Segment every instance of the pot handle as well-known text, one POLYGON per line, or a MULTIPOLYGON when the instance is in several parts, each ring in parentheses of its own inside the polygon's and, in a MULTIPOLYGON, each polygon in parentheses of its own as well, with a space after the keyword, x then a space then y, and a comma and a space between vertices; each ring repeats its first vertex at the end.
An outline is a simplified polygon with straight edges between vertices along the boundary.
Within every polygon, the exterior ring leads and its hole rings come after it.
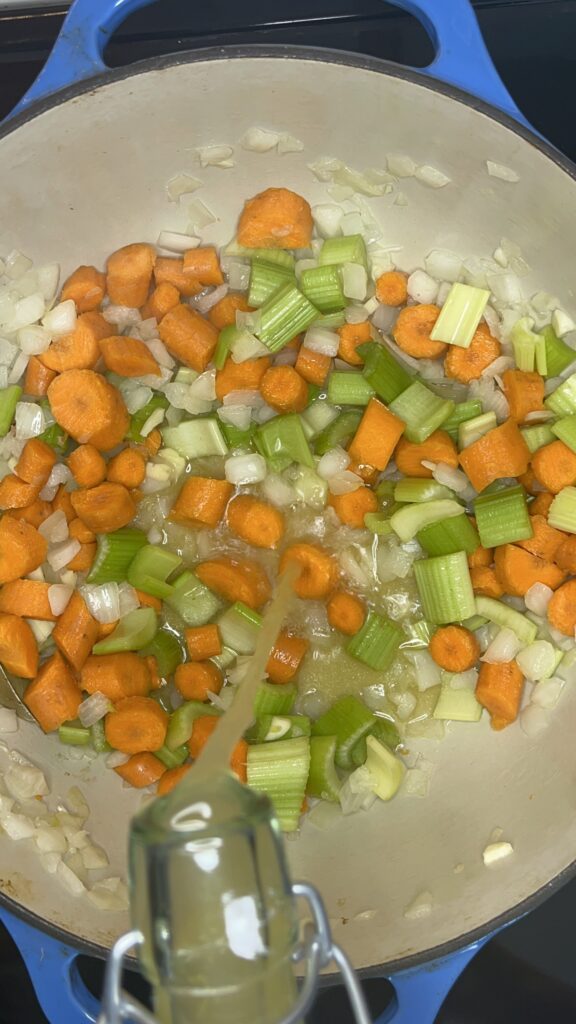
POLYGON ((80 975, 77 963, 78 951, 51 937, 12 914, 4 907, 0 905, 0 918, 21 953, 38 1001, 50 1024, 94 1024, 98 1019, 100 1008, 99 1003, 86 987, 80 975))
MULTIPOLYGON (((417 17, 427 31, 436 50, 436 57, 426 69, 418 69, 431 77, 456 86, 504 111, 523 124, 530 127, 501 80, 486 47, 475 15, 469 0, 390 0, 394 5, 417 17)), ((115 29, 128 15, 149 4, 154 0, 74 0, 45 66, 12 113, 22 112, 30 103, 107 70, 102 55, 107 42, 115 29)))
POLYGON ((444 958, 388 977, 395 991, 395 1000, 373 1024, 433 1024, 440 1009, 457 979, 487 940, 483 939, 444 958))

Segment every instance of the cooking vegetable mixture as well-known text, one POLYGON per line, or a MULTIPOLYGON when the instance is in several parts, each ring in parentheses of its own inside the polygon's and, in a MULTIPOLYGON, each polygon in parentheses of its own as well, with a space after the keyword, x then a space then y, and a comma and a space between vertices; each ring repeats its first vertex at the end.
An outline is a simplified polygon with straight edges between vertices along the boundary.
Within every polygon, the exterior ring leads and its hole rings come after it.
POLYGON ((276 643, 254 705, 254 723, 236 748, 231 767, 241 779, 271 795, 284 830, 294 830, 311 797, 340 803, 345 814, 395 796, 405 773, 403 739, 419 736, 441 737, 445 720, 476 723, 485 709, 495 730, 504 730, 520 716, 525 732, 535 733, 574 671, 576 608, 576 383, 573 349, 559 336, 574 325, 561 313, 553 326, 507 310, 488 287, 463 282, 462 266, 448 281, 391 268, 380 273, 361 234, 343 234, 336 221, 287 188, 271 188, 244 203, 234 242, 220 253, 194 238, 169 234, 158 240, 178 255, 160 255, 150 243, 133 243, 109 255, 105 270, 80 265, 58 291, 53 267, 31 270, 25 257, 13 253, 5 268, 16 292, 3 316, 3 345, 15 351, 0 369, 0 453, 3 457, 0 501, 0 662, 9 673, 26 681, 23 699, 45 733, 58 732, 62 744, 91 745, 126 783, 167 793, 190 768, 240 684, 278 573, 293 562, 298 568, 292 612, 276 643))

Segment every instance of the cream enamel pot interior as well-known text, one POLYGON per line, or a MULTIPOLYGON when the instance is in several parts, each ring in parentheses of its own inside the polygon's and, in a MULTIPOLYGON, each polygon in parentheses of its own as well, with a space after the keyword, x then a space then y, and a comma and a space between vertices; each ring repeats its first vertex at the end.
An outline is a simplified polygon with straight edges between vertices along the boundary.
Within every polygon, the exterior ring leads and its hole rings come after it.
MULTIPOLYGON (((228 241, 243 199, 271 185, 284 185, 304 194, 313 204, 327 200, 326 186, 316 181, 306 165, 319 155, 334 155, 355 167, 383 166, 386 153, 405 153, 448 174, 452 183, 436 191, 409 179, 402 186, 410 202, 402 207, 385 198, 368 201, 384 227, 387 244, 400 246, 399 266, 412 269, 432 247, 446 247, 464 254, 489 255, 504 235, 518 242, 533 271, 525 287, 550 290, 574 313, 572 247, 569 240, 576 236, 576 188, 572 168, 534 135, 462 93, 384 63, 327 52, 247 49, 242 51, 212 51, 149 62, 72 89, 38 105, 5 127, 0 146, 0 217, 3 251, 17 247, 38 261, 59 260, 64 275, 80 262, 102 264, 110 251, 132 240, 156 240, 160 228, 184 229, 181 213, 167 201, 165 183, 175 172, 189 170, 206 182, 200 196, 219 219, 203 233, 208 241, 228 241), (215 142, 235 143, 254 124, 292 133, 305 143, 304 153, 256 155, 239 149, 234 169, 197 168, 195 146, 215 142), (487 157, 514 168, 521 178, 515 186, 487 176, 487 157)), ((521 913, 573 873, 576 854, 576 693, 567 690, 553 716, 549 730, 530 740, 516 726, 495 734, 487 723, 450 725, 445 742, 411 744, 437 765, 427 800, 403 796, 322 831, 305 822, 299 839, 287 845, 293 876, 315 882, 324 896, 338 942, 344 944, 356 968, 403 967, 457 947, 521 913), (514 854, 496 870, 485 869, 481 853, 496 826, 514 846, 514 854), (405 918, 404 911, 423 889, 433 894, 433 912, 418 921, 405 918)), ((7 906, 69 942, 103 952, 128 924, 127 917, 97 911, 83 899, 74 898, 42 870, 30 843, 0 839, 0 889, 7 906)), ((70 760, 57 741, 24 722, 13 744, 46 769, 53 793, 63 795, 74 782, 81 786, 92 808, 89 829, 110 855, 113 873, 125 873, 126 823, 141 800, 100 763, 70 760)))

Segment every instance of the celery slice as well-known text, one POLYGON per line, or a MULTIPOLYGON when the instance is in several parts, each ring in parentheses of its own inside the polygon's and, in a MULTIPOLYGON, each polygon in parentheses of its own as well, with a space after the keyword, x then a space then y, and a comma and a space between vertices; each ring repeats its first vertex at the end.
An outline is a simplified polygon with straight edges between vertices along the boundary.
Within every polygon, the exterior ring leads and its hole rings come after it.
POLYGON ((248 297, 247 301, 250 306, 256 308, 260 307, 277 292, 279 288, 287 284, 295 285, 294 268, 271 262, 258 259, 252 261, 248 297))
POLYGON ((150 644, 157 632, 157 613, 152 607, 142 607, 134 610, 123 617, 111 634, 95 644, 92 652, 97 655, 128 651, 138 651, 150 644))
MULTIPOLYGON (((576 452, 576 413, 569 416, 564 417, 553 423, 550 429, 550 433, 567 445, 573 452, 576 452)), ((555 440, 553 436, 551 440, 555 440)))
POLYGON ((518 485, 479 496, 474 500, 474 509, 476 523, 482 546, 488 548, 531 538, 533 534, 524 488, 518 485))
POLYGON ((363 376, 374 389, 377 395, 386 403, 393 401, 412 383, 412 376, 392 355, 385 346, 372 342, 368 342, 357 347, 357 353, 364 359, 363 376))
POLYGON ((434 719, 467 722, 476 722, 480 720, 483 709, 477 700, 473 690, 464 688, 460 689, 454 689, 446 682, 442 687, 433 715, 434 719))
POLYGON ((281 830, 288 832, 295 830, 298 826, 307 783, 310 765, 310 740, 306 737, 249 746, 247 758, 247 782, 250 787, 267 795, 272 802, 281 830))
POLYGON ((396 794, 403 780, 406 770, 404 763, 397 757, 382 743, 373 736, 369 735, 366 739, 367 751, 366 766, 376 782, 375 793, 382 801, 388 801, 396 794))
POLYGON ((17 385, 12 385, 8 387, 0 390, 0 437, 4 437, 9 431, 12 425, 14 418, 17 404, 23 392, 22 388, 17 385))
POLYGON ((430 334, 431 339, 464 348, 469 348, 491 293, 487 290, 456 282, 452 285, 439 315, 430 334))
POLYGON ((460 424, 458 431, 458 444, 460 449, 463 449, 477 441, 488 432, 498 426, 496 415, 493 410, 468 420, 460 424))
POLYGON ((533 372, 535 367, 536 348, 537 344, 541 339, 532 329, 533 325, 533 320, 529 317, 523 317, 517 321, 512 329, 511 337, 516 365, 519 370, 533 372))
POLYGON ((558 416, 562 417, 571 415, 576 413, 576 372, 564 380, 545 400, 544 405, 558 416))
POLYGON ((431 556, 447 555, 460 551, 464 551, 468 554, 472 554, 480 544, 480 539, 476 530, 467 515, 463 514, 450 518, 442 522, 433 523, 420 530, 417 535, 418 542, 427 554, 431 556))
POLYGON ((535 640, 538 630, 537 626, 521 613, 497 600, 479 595, 475 601, 475 612, 503 628, 510 628, 524 644, 530 644, 535 640))
POLYGON ((88 583, 123 582, 127 580, 128 570, 137 554, 147 543, 146 535, 140 530, 134 528, 126 527, 113 532, 97 535, 97 550, 95 558, 87 577, 88 583))
POLYGON ((370 611, 361 630, 353 636, 346 646, 347 653, 377 671, 385 671, 393 661, 402 640, 402 633, 396 625, 376 612, 370 611))
POLYGON ((295 413, 290 413, 285 415, 277 416, 262 425, 256 430, 254 438, 257 449, 268 460, 274 461, 283 457, 289 459, 288 464, 293 461, 298 462, 314 470, 315 464, 302 424, 301 418, 295 413))
POLYGON ((433 479, 411 478, 406 477, 394 485, 393 496, 395 501, 401 503, 424 503, 434 500, 451 499, 455 497, 454 492, 449 488, 433 479))
POLYGON ((576 352, 556 335, 552 327, 548 325, 540 332, 544 340, 546 357, 546 376, 553 378, 560 375, 576 358, 576 352))
POLYGON ((215 455, 225 455, 229 452, 218 421, 215 417, 197 417, 192 420, 183 421, 174 427, 167 427, 162 430, 163 441, 166 446, 172 448, 185 458, 194 459, 215 455))
POLYGON ((342 283, 339 269, 335 266, 320 266, 305 270, 301 273, 300 284, 302 292, 313 305, 324 314, 340 311, 346 307, 347 300, 342 289, 342 283))
POLYGON ((253 705, 254 715, 257 719, 266 714, 273 715, 285 715, 290 714, 296 698, 297 690, 294 684, 279 685, 261 681, 257 690, 253 705))
POLYGON ((138 550, 127 570, 127 581, 137 589, 163 600, 172 593, 173 587, 165 581, 182 564, 182 557, 162 547, 146 544, 138 550))
POLYGON ((189 751, 187 745, 183 744, 172 750, 165 745, 155 752, 155 756, 169 769, 178 767, 186 761, 189 755, 189 751))
POLYGON ((335 405, 347 405, 366 406, 375 393, 374 389, 360 371, 333 371, 328 378, 327 393, 328 401, 335 405))
POLYGON ((161 628, 156 633, 151 642, 139 652, 144 656, 152 656, 156 658, 159 676, 165 678, 172 675, 176 669, 184 660, 184 654, 180 642, 175 634, 166 629, 161 628))
POLYGON ((572 533, 576 533, 576 487, 570 486, 562 489, 554 498, 550 506, 548 514, 548 521, 549 525, 557 529, 572 533))
POLYGON ((547 424, 543 423, 521 428, 521 433, 531 453, 535 452, 541 448, 551 443, 555 440, 555 431, 547 424))
POLYGON ((314 446, 316 454, 321 456, 336 446, 346 447, 356 432, 362 418, 362 411, 350 409, 342 412, 320 433, 316 439, 314 446))
POLYGON ((337 740, 335 736, 313 736, 310 740, 310 767, 307 785, 307 794, 315 798, 322 799, 333 802, 337 802, 341 784, 335 765, 335 757, 337 740))
POLYGON ((175 710, 170 717, 165 743, 165 747, 171 751, 177 750, 189 740, 192 734, 194 722, 197 718, 206 716, 217 717, 221 716, 222 712, 212 705, 203 703, 199 701, 187 701, 175 710))
POLYGON ((457 403, 450 415, 442 424, 442 429, 449 433, 452 439, 456 442, 458 439, 459 428, 460 424, 482 414, 482 405, 479 399, 472 399, 465 402, 457 403))
POLYGON ((453 500, 446 499, 442 500, 431 500, 424 502, 404 505, 390 517, 390 525, 401 541, 405 543, 411 540, 423 529, 431 524, 461 515, 463 510, 461 505, 453 500))
POLYGON ((274 295, 263 304, 260 310, 260 326, 256 332, 257 336, 267 347, 271 352, 277 352, 298 334, 306 330, 319 317, 319 311, 294 284, 289 282, 277 290, 274 295))
POLYGON ((418 444, 422 443, 436 430, 441 427, 444 422, 453 412, 455 403, 450 400, 440 398, 419 381, 414 381, 411 385, 389 404, 389 409, 406 423, 405 435, 408 440, 418 444))
POLYGON ((70 723, 65 723, 59 727, 58 734, 60 742, 67 745, 78 746, 88 746, 91 742, 91 732, 89 728, 85 728, 81 726, 70 723))
POLYGON ((463 550, 455 553, 416 561, 414 565, 415 576, 425 618, 438 625, 460 621, 475 614, 476 608, 466 554, 463 550))
POLYGON ((169 402, 165 395, 156 393, 146 405, 131 416, 129 429, 126 435, 126 439, 138 443, 144 443, 145 437, 141 434, 141 430, 144 426, 146 422, 153 413, 160 409, 166 410, 169 406, 169 402))
POLYGON ((185 571, 175 580, 170 592, 165 599, 167 604, 176 611, 187 625, 193 627, 204 625, 222 608, 222 601, 200 581, 195 574, 189 571, 185 571))
POLYGON ((353 765, 351 758, 352 751, 359 739, 367 734, 374 725, 374 716, 364 704, 355 696, 349 695, 335 702, 329 710, 312 723, 312 736, 327 736, 336 738, 336 764, 343 769, 351 769, 353 765))
POLYGON ((368 266, 366 247, 363 237, 358 234, 332 238, 325 240, 319 253, 319 262, 320 266, 333 265, 342 265, 346 263, 357 263, 362 265, 366 270, 368 266))
POLYGON ((238 654, 243 655, 248 655, 254 652, 258 635, 260 631, 262 619, 261 615, 243 603, 238 601, 224 612, 218 619, 218 627, 223 643, 238 654))

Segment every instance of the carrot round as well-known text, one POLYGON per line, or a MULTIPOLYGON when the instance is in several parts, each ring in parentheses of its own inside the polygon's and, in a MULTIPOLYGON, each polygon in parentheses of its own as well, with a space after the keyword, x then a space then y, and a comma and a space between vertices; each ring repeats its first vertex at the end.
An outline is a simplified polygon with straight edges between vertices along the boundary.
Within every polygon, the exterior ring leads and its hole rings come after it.
POLYGON ((548 619, 551 625, 562 633, 573 638, 576 626, 576 580, 570 580, 558 588, 548 604, 547 613, 548 619))
POLYGON ((188 250, 183 254, 183 272, 191 275, 196 278, 203 287, 221 285, 224 281, 216 249, 212 246, 202 246, 197 248, 188 250))
POLYGON ((475 665, 480 654, 479 644, 474 634, 463 626, 449 625, 437 629, 429 642, 429 653, 437 664, 443 669, 452 673, 458 673, 467 671, 475 665))
POLYGON ((92 488, 86 488, 72 493, 72 504, 77 515, 94 534, 112 532, 126 525, 134 518, 136 511, 136 505, 128 490, 121 484, 106 482, 92 488))
POLYGON ((234 558, 222 555, 222 557, 201 563, 195 567, 196 574, 205 585, 221 597, 231 602, 241 601, 252 608, 259 609, 271 598, 271 587, 267 575, 259 563, 247 558, 234 558))
POLYGON ((557 440, 539 449, 532 455, 532 468, 537 480, 548 491, 554 494, 559 493, 564 487, 576 484, 576 454, 561 441, 557 440))
POLYGON ((330 597, 327 606, 328 620, 331 627, 347 635, 355 635, 363 626, 366 615, 366 610, 364 604, 356 595, 343 591, 338 591, 330 597))
POLYGON ((235 325, 236 321, 236 312, 249 312, 251 309, 246 300, 245 296, 237 293, 229 293, 211 308, 208 314, 209 321, 220 331, 227 326, 235 325))
POLYGON ((90 655, 81 668, 80 679, 81 688, 90 694, 101 692, 114 703, 128 697, 137 696, 147 696, 151 688, 151 674, 147 660, 132 652, 120 652, 106 655, 90 655))
POLYGON ((171 520, 186 526, 198 528, 205 527, 215 527, 222 519, 228 502, 234 490, 233 486, 227 481, 213 478, 197 476, 191 476, 185 482, 172 509, 169 514, 171 520))
POLYGON ((71 571, 76 572, 88 572, 92 566, 96 555, 96 550, 97 546, 95 542, 93 543, 82 543, 80 549, 68 564, 66 568, 71 571))
POLYGON ((400 311, 393 330, 394 339, 401 350, 415 358, 433 359, 443 354, 448 346, 443 343, 431 339, 430 334, 439 315, 440 311, 439 307, 433 304, 420 304, 407 307, 400 311))
POLYGON ((345 324, 338 329, 339 339, 338 357, 351 365, 359 366, 363 364, 364 360, 358 355, 357 350, 358 346, 370 341, 372 337, 371 323, 367 320, 357 324, 345 324))
POLYGON ((129 417, 120 392, 101 375, 91 370, 70 370, 60 374, 52 383, 47 391, 52 413, 56 421, 78 442, 82 444, 89 442, 101 451, 109 450, 121 442, 127 431, 129 423, 129 417))
POLYGON ((148 434, 144 440, 144 447, 149 458, 157 454, 162 444, 162 436, 159 430, 155 428, 148 434))
POLYGON ((319 387, 323 386, 330 371, 332 364, 332 360, 330 356, 319 353, 302 346, 299 350, 295 365, 295 369, 304 380, 319 387))
POLYGON ((247 360, 241 363, 235 363, 231 358, 227 359, 222 370, 218 370, 216 374, 216 396, 220 401, 231 392, 242 390, 258 390, 265 374, 270 366, 270 360, 267 356, 251 360, 247 360))
POLYGON ((463 383, 467 383, 480 377, 484 369, 500 355, 501 351, 500 343, 491 333, 486 323, 480 322, 474 334, 470 346, 466 349, 459 346, 450 345, 444 361, 444 369, 446 376, 457 380, 463 383))
POLYGON ((458 466, 458 453, 456 447, 449 434, 442 430, 435 430, 423 443, 417 444, 409 441, 402 437, 399 441, 394 452, 394 457, 398 470, 408 477, 432 478, 432 471, 422 465, 423 460, 437 463, 442 462, 455 468, 458 466))
POLYGON ((156 752, 164 745, 169 717, 165 710, 154 699, 144 696, 133 696, 122 699, 116 704, 115 709, 105 717, 105 738, 112 748, 127 754, 134 754, 144 751, 156 752))
POLYGON ((200 373, 204 372, 214 354, 218 339, 218 330, 195 310, 180 303, 172 308, 161 320, 158 329, 159 335, 169 352, 182 363, 200 373))
POLYGON ((82 694, 71 671, 60 652, 56 652, 43 663, 35 679, 26 688, 23 699, 25 704, 37 720, 44 732, 53 732, 66 722, 76 719, 79 707, 83 699, 82 694))
POLYGON ((14 474, 10 474, 0 479, 0 510, 17 509, 26 507, 35 501, 41 488, 32 484, 25 482, 14 474))
POLYGON ((183 663, 177 667, 174 674, 174 682, 177 689, 185 700, 207 701, 209 693, 219 694, 223 684, 223 676, 219 668, 212 661, 196 661, 183 663))
POLYGON ((146 473, 146 461, 141 452, 134 448, 126 448, 108 461, 107 478, 109 482, 123 484, 126 488, 131 489, 138 487, 144 480, 146 473))
POLYGON ((110 371, 124 377, 138 377, 150 374, 160 376, 161 372, 159 364, 143 341, 138 339, 125 336, 109 336, 100 340, 100 349, 105 366, 110 371))
POLYGON ((45 366, 37 356, 30 356, 26 370, 24 382, 24 394, 34 397, 42 397, 46 395, 49 385, 56 376, 56 371, 52 370, 45 366))
POLYGON ((558 588, 565 578, 565 573, 555 564, 537 556, 516 545, 506 544, 495 549, 495 573, 505 593, 514 596, 523 596, 536 583, 542 583, 553 589, 558 588))
POLYGON ((221 654, 222 646, 219 630, 217 624, 209 624, 203 626, 187 628, 184 632, 185 639, 189 656, 191 661, 203 661, 221 654))
POLYGON ((502 376, 504 387, 504 392, 507 399, 511 418, 520 423, 524 422, 529 413, 543 409, 545 387, 543 378, 539 373, 516 370, 506 370, 502 376))
POLYGON ((72 299, 75 303, 78 313, 90 312, 97 309, 104 297, 106 288, 106 276, 92 265, 80 265, 65 281, 62 288, 61 301, 72 299))
POLYGON ((545 517, 541 515, 531 515, 530 519, 534 535, 529 539, 517 542, 518 546, 545 560, 552 561, 557 561, 557 553, 565 538, 565 534, 549 525, 545 517))
POLYGON ((297 543, 286 548, 281 557, 279 567, 280 573, 284 572, 289 565, 295 563, 299 570, 299 574, 293 585, 294 590, 300 598, 321 599, 327 596, 333 588, 338 576, 338 570, 337 565, 332 556, 318 545, 306 543, 297 543))
POLYGON ((157 257, 154 270, 154 277, 157 286, 168 283, 177 289, 180 297, 188 298, 197 294, 202 290, 202 286, 193 274, 184 271, 183 264, 183 258, 163 257, 157 257))
POLYGON ((266 666, 266 672, 270 681, 275 684, 288 684, 296 675, 309 646, 309 642, 303 638, 290 633, 285 630, 281 630, 274 645, 266 666))
POLYGON ((328 503, 333 507, 341 522, 351 527, 360 529, 364 528, 364 515, 378 510, 378 501, 374 492, 368 486, 360 486, 355 491, 340 495, 330 494, 328 503))
POLYGON ((226 514, 228 526, 234 534, 253 546, 263 548, 276 548, 283 536, 285 527, 284 516, 275 506, 249 495, 238 495, 229 503, 226 514))
POLYGON ((386 272, 379 276, 376 282, 376 296, 380 303, 389 306, 396 307, 405 304, 408 298, 407 287, 407 275, 401 271, 394 270, 386 272))
POLYGON ((54 511, 52 503, 36 498, 34 501, 20 509, 11 509, 5 513, 14 518, 23 520, 37 529, 45 519, 54 511))
POLYGON ((519 711, 524 682, 524 678, 521 671, 515 661, 495 664, 482 663, 480 670, 475 692, 478 702, 484 706, 490 714, 492 727, 496 729, 502 729, 516 719, 519 711))
POLYGON ((112 304, 135 308, 143 305, 147 298, 156 256, 153 245, 145 243, 134 243, 125 246, 111 254, 107 261, 106 274, 106 286, 108 295, 112 304))
POLYGON ((564 571, 572 575, 576 575, 576 535, 570 535, 563 540, 556 550, 555 557, 556 564, 564 571))
POLYGON ((59 488, 52 503, 53 511, 62 511, 64 514, 68 523, 70 523, 76 516, 71 500, 71 492, 67 491, 63 483, 59 488))
POLYGON ((512 419, 508 419, 501 425, 491 430, 478 440, 459 453, 460 464, 468 476, 474 488, 479 492, 483 490, 497 479, 505 477, 518 477, 527 470, 530 459, 530 453, 525 441, 516 424, 512 419))
POLYGON ((55 628, 52 633, 52 638, 59 649, 77 672, 81 671, 99 635, 99 624, 91 615, 84 600, 79 592, 75 591, 72 595, 68 604, 58 620, 55 628))
POLYGON ((159 782, 162 777, 166 772, 166 766, 150 752, 141 752, 132 755, 128 761, 114 769, 121 778, 130 785, 136 788, 144 788, 159 782))
POLYGON ((503 588, 497 577, 494 568, 487 566, 474 566, 470 568, 470 577, 474 593, 480 595, 497 599, 502 596, 504 592, 503 588))
POLYGON ((106 480, 106 463, 100 452, 93 444, 85 444, 77 447, 66 459, 67 464, 72 473, 76 483, 80 487, 94 487, 106 480))
POLYGON ((100 313, 94 312, 88 312, 80 315, 77 319, 74 330, 66 335, 62 335, 53 340, 48 349, 39 356, 40 361, 49 369, 61 373, 68 370, 79 369, 93 369, 100 357, 99 340, 110 334, 110 326, 100 313))
POLYGON ((18 579, 5 584, 0 590, 0 613, 7 613, 15 616, 19 616, 46 621, 53 621, 57 618, 52 612, 48 596, 48 592, 51 585, 45 582, 26 579, 18 579))
POLYGON ((539 492, 531 502, 529 507, 530 515, 541 515, 547 518, 551 504, 554 499, 554 495, 549 492, 539 492))
POLYGON ((246 741, 242 739, 235 744, 230 761, 230 767, 232 771, 242 783, 247 783, 247 760, 249 747, 246 741))
POLYGON ((301 196, 285 188, 270 188, 246 201, 239 221, 237 238, 240 245, 250 248, 279 248, 288 249, 309 248, 313 226, 312 212, 309 203, 301 196))
POLYGON ((273 366, 266 370, 260 385, 260 389, 262 396, 268 405, 276 411, 281 413, 294 412, 301 412, 305 409, 308 402, 308 384, 299 374, 294 367, 287 366, 273 366))
POLYGON ((172 791, 181 779, 185 776, 192 766, 189 764, 183 764, 165 771, 158 783, 157 790, 158 796, 166 795, 172 791))
POLYGON ((47 552, 47 543, 44 537, 32 526, 23 520, 4 515, 0 520, 0 585, 27 575, 36 569, 44 562, 47 552))
POLYGON ((171 309, 180 303, 180 293, 173 283, 166 281, 162 281, 154 289, 141 311, 143 319, 154 318, 158 321, 171 309))
POLYGON ((30 484, 41 487, 45 485, 56 462, 56 455, 51 447, 39 438, 32 438, 26 442, 14 469, 15 474, 22 480, 30 484))
POLYGON ((367 405, 357 430, 348 448, 351 459, 357 463, 370 466, 381 471, 386 468, 405 428, 404 422, 395 415, 378 399, 371 398, 367 405))
POLYGON ((20 677, 30 679, 35 678, 38 668, 38 650, 36 640, 29 624, 18 615, 2 613, 0 617, 0 664, 9 672, 20 677))
POLYGON ((192 733, 187 745, 191 756, 195 761, 198 757, 219 723, 219 717, 215 716, 200 716, 194 720, 192 733))

